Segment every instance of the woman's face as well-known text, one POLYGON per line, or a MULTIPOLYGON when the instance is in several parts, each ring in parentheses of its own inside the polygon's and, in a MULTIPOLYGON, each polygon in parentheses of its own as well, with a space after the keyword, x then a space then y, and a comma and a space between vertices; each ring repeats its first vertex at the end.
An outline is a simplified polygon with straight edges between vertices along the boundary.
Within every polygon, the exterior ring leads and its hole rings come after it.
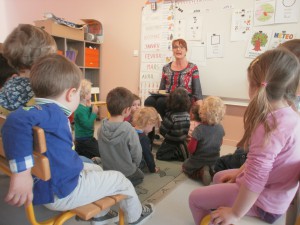
POLYGON ((173 54, 176 60, 177 59, 182 59, 186 57, 186 53, 187 51, 185 47, 179 44, 179 42, 175 42, 173 46, 172 45, 173 54))

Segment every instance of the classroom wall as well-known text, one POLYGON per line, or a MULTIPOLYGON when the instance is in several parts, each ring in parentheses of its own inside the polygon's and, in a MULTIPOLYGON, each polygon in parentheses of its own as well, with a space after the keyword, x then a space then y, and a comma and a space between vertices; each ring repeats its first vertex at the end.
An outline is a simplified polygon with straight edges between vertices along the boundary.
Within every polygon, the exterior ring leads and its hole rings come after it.
MULTIPOLYGON (((123 86, 129 89, 134 93, 138 93, 139 81, 139 57, 133 57, 133 50, 140 50, 141 18, 142 7, 147 0, 122 1, 118 0, 101 1, 97 0, 41 0, 0 0, 0 42, 3 42, 8 34, 20 23, 28 23, 33 24, 33 21, 43 19, 44 12, 51 12, 58 16, 77 23, 81 23, 80 19, 86 18, 100 20, 104 29, 104 42, 101 47, 100 91, 101 89, 100 97, 103 101, 110 89, 119 86, 123 86)), ((227 106, 227 112, 224 120, 224 124, 226 135, 224 140, 224 144, 235 145, 242 135, 243 126, 242 125, 242 116, 246 107, 234 106, 227 106)))

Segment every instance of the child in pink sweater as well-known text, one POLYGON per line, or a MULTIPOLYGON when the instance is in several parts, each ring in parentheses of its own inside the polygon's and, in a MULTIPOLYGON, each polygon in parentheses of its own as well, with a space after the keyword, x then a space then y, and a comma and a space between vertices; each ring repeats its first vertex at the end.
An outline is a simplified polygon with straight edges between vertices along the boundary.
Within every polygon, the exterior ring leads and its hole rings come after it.
POLYGON ((300 77, 300 65, 295 55, 284 49, 275 49, 264 53, 253 60, 248 69, 249 92, 250 102, 244 116, 245 133, 239 144, 248 150, 247 160, 241 168, 223 171, 216 174, 214 178, 214 185, 199 188, 190 193, 189 202, 190 208, 194 218, 195 224, 199 223, 205 215, 210 213, 210 209, 216 209, 211 214, 211 223, 224 225, 235 224, 245 215, 257 217, 269 223, 273 223, 286 212, 299 186, 300 168, 300 156, 299 152, 300 144, 300 116, 288 105, 295 99, 300 77))

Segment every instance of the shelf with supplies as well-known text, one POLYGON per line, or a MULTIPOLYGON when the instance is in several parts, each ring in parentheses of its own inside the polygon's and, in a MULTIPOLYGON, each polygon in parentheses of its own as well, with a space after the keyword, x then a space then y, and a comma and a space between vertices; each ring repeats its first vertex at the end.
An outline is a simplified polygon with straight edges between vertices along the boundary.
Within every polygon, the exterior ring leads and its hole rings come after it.
POLYGON ((57 36, 52 35, 55 40, 57 45, 58 53, 64 55, 76 64, 82 71, 84 77, 92 82, 93 87, 100 87, 100 52, 101 44, 99 43, 80 40, 76 40, 68 38, 57 36))

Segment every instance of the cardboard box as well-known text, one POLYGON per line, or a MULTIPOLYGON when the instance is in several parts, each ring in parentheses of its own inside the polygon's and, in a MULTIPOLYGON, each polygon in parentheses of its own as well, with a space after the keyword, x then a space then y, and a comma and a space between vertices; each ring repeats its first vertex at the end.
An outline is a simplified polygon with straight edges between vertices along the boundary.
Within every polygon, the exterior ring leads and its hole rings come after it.
POLYGON ((43 29, 47 32, 52 35, 76 40, 84 40, 84 30, 82 29, 77 29, 62 25, 58 24, 53 21, 49 19, 47 20, 42 20, 34 21, 35 25, 43 29))
POLYGON ((86 48, 85 49, 85 67, 95 67, 95 68, 99 67, 99 51, 98 49, 86 48))

